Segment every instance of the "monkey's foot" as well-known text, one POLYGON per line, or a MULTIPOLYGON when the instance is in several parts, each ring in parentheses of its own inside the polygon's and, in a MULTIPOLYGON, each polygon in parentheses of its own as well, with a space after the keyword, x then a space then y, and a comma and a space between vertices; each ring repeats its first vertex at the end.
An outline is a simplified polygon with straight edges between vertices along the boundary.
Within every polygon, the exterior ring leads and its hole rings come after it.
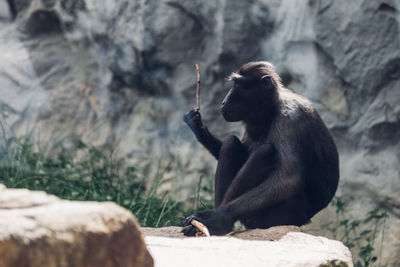
POLYGON ((195 236, 197 232, 201 231, 207 235, 206 231, 203 229, 208 229, 210 235, 223 235, 230 232, 232 229, 234 221, 227 213, 222 210, 218 209, 214 211, 201 212, 197 212, 191 215, 187 216, 183 216, 180 218, 183 228, 182 232, 183 232, 185 236, 195 236), (197 228, 202 228, 203 230, 199 229, 197 228), (196 225, 197 227, 193 226, 196 225))

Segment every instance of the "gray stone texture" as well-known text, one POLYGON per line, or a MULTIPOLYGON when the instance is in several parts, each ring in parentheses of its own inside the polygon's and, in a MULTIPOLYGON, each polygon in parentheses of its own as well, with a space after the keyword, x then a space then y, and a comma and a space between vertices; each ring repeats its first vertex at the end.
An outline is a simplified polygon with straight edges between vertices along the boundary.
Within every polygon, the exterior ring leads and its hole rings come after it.
POLYGON ((38 191, 31 191, 24 189, 7 189, 0 183, 0 266, 5 267, 27 266, 32 267, 51 267, 56 266, 63 267, 72 266, 93 267, 97 266, 114 267, 120 266, 133 267, 141 266, 146 267, 153 267, 153 259, 146 248, 139 225, 132 214, 114 203, 85 202, 61 200, 54 196, 38 191))

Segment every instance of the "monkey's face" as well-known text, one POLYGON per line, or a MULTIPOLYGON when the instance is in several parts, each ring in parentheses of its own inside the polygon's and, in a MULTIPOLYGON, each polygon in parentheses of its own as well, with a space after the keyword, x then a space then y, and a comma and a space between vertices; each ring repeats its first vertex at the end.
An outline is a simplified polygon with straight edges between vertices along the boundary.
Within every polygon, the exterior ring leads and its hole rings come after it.
POLYGON ((237 121, 254 121, 258 119, 263 112, 268 109, 272 102, 277 89, 276 83, 270 75, 265 75, 260 78, 256 78, 253 76, 248 77, 235 73, 234 73, 229 77, 233 81, 233 85, 224 99, 222 103, 221 112, 226 121, 232 122, 237 121))
POLYGON ((263 85, 262 80, 258 80, 253 78, 246 78, 241 76, 236 78, 232 77, 233 85, 224 99, 222 103, 221 112, 226 121, 232 122, 237 121, 245 121, 252 118, 259 109, 260 111, 260 106, 266 101, 268 97, 268 93, 266 89, 263 85))

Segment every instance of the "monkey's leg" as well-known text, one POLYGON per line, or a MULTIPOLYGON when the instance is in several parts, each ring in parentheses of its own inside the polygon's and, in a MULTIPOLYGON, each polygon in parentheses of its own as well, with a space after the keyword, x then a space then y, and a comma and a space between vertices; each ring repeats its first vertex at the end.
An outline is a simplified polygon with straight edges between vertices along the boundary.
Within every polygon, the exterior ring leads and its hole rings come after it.
MULTIPOLYGON (((273 169, 262 169, 263 165, 259 164, 259 160, 264 159, 260 162, 264 164, 268 161, 268 155, 274 155, 269 145, 262 145, 260 153, 254 154, 250 157, 236 175, 225 193, 223 200, 214 211, 202 212, 197 212, 191 215, 182 217, 181 222, 184 227, 183 231, 185 235, 193 235, 193 230, 191 224, 191 220, 196 220, 204 224, 209 230, 211 235, 220 235, 230 232, 235 221, 254 217, 257 218, 260 214, 264 214, 265 210, 285 202, 291 199, 304 189, 304 182, 300 174, 296 157, 291 158, 285 162, 285 166, 280 166, 279 161, 273 169), (254 187, 246 191, 241 191, 241 185, 247 190, 246 180, 254 187), (229 201, 227 200, 236 195, 238 196, 229 201)), ((222 181, 221 185, 227 184, 228 180, 231 176, 218 176, 216 182, 222 181)), ((229 172, 229 168, 226 168, 226 173, 233 175, 233 172, 229 172)), ((221 157, 230 154, 221 153, 221 157)), ((222 192, 222 187, 219 191, 222 192)))
POLYGON ((260 146, 257 150, 253 152, 237 173, 232 182, 227 189, 225 194, 223 198, 222 205, 238 197, 261 183, 266 180, 276 167, 277 163, 277 152, 274 146, 270 144, 265 144, 260 146))
POLYGON ((308 223, 310 219, 307 215, 308 201, 305 192, 301 191, 297 195, 287 200, 281 202, 271 207, 269 207, 247 217, 241 219, 242 223, 249 229, 260 228, 267 228, 280 225, 295 225, 300 226, 308 223))
POLYGON ((244 163, 246 161, 247 155, 246 151, 243 145, 237 137, 232 135, 228 137, 223 140, 220 152, 215 178, 215 208, 219 207, 222 201, 227 190, 228 189, 237 173, 244 163))
MULTIPOLYGON (((228 194, 232 188, 229 188, 221 205, 218 209, 215 210, 216 216, 220 213, 225 214, 224 216, 232 218, 234 221, 239 220, 245 220, 249 218, 256 217, 269 211, 269 209, 288 201, 292 202, 292 199, 296 197, 299 193, 304 191, 304 187, 305 185, 296 163, 288 161, 285 167, 278 166, 274 171, 259 184, 246 192, 241 192, 242 194, 229 201, 231 195, 228 194)), ((252 180, 256 175, 255 171, 249 173, 240 171, 237 175, 232 183, 233 186, 236 179, 242 180, 244 176, 252 180), (252 178, 249 174, 255 175, 252 178)), ((302 209, 306 210, 308 206, 303 206, 302 209)), ((209 227, 206 221, 205 225, 209 227)))
MULTIPOLYGON (((229 136, 222 141, 219 153, 218 164, 215 177, 215 209, 219 207, 222 200, 227 189, 230 185, 236 174, 246 160, 247 156, 246 150, 238 138, 234 136, 229 136)), ((211 234, 224 234, 228 232, 232 229, 234 221, 229 215, 223 212, 217 213, 213 211, 207 212, 197 212, 188 216, 181 217, 181 223, 184 228, 182 231, 185 235, 190 236, 195 235, 196 229, 191 223, 193 219, 203 223, 207 223, 206 228, 207 226, 211 234)))

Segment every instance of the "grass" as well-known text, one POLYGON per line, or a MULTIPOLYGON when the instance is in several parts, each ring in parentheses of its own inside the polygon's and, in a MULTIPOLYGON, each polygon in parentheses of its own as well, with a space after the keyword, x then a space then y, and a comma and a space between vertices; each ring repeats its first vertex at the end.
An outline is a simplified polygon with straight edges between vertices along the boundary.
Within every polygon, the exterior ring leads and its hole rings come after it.
POLYGON ((55 145, 50 156, 35 146, 29 136, 7 140, 3 126, 0 122, 2 130, 2 140, 0 144, 0 182, 11 188, 25 188, 44 191, 64 199, 88 201, 113 201, 133 212, 142 226, 149 227, 157 227, 175 225, 179 225, 179 216, 185 213, 184 203, 171 200, 167 194, 159 195, 158 190, 163 181, 163 171, 159 163, 154 181, 150 187, 146 188, 144 178, 140 178, 139 170, 133 166, 122 169, 121 163, 113 158, 112 152, 104 148, 90 146, 80 141, 76 142, 74 149, 67 149, 60 143, 55 145))
POLYGON ((343 242, 352 252, 355 267, 382 266, 380 260, 381 262, 382 249, 384 241, 385 231, 385 223, 388 215, 385 211, 378 208, 372 210, 362 219, 355 219, 349 216, 346 210, 346 206, 343 200, 339 197, 335 197, 330 205, 335 208, 336 218, 335 220, 322 225, 321 226, 321 230, 326 230, 330 233, 332 238, 343 242), (380 250, 375 249, 379 246, 380 245, 380 250), (376 241, 377 241, 381 244, 377 244, 376 241))

